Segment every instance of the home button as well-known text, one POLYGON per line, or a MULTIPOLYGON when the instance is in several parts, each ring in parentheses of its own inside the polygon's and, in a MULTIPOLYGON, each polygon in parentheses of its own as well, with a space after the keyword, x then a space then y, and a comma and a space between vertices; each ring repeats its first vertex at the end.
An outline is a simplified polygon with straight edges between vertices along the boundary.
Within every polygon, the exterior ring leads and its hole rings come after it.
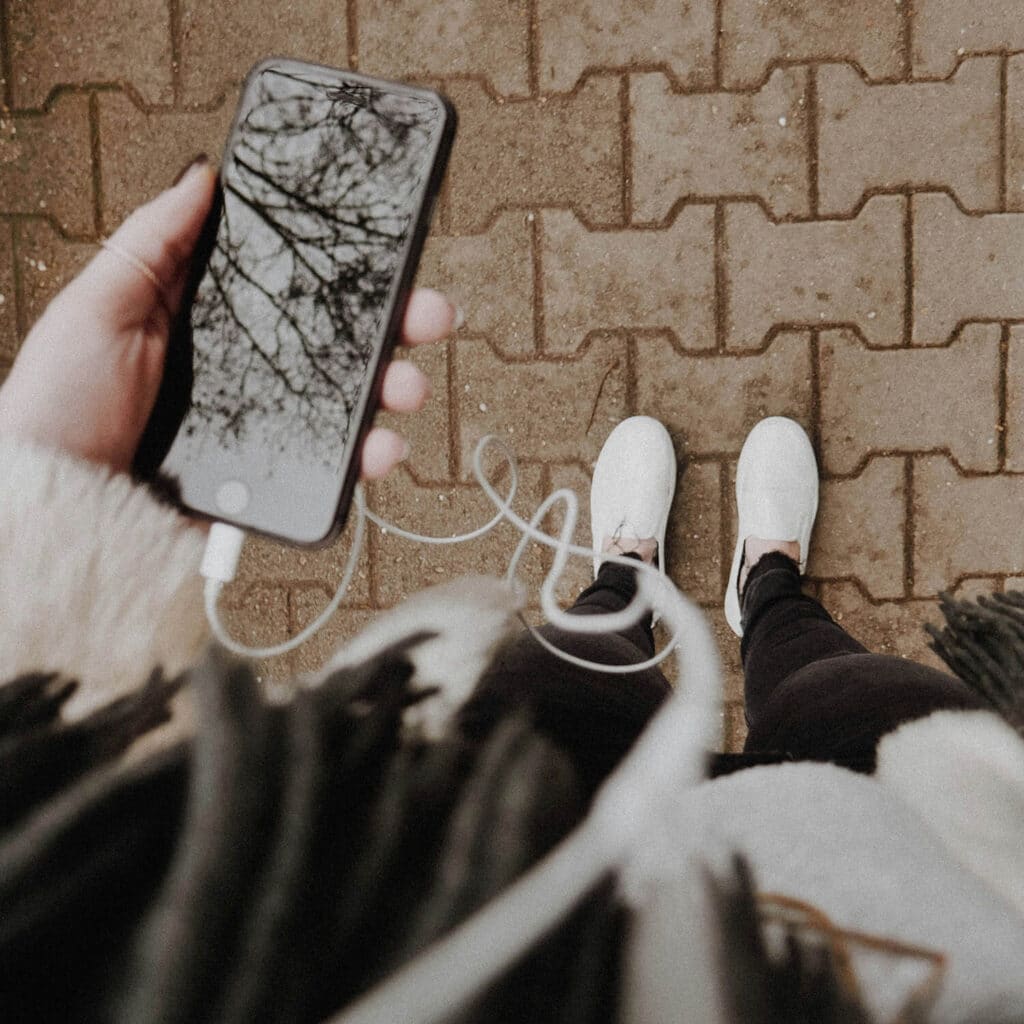
POLYGON ((222 484, 216 492, 216 503, 221 512, 228 515, 236 515, 244 511, 249 504, 250 494, 248 487, 240 481, 229 481, 222 484))

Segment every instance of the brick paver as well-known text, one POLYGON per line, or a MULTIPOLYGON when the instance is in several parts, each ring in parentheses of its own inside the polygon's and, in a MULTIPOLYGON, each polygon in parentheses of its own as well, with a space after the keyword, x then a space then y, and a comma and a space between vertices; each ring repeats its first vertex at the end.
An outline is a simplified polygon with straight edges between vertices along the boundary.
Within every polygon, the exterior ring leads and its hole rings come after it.
POLYGON ((635 220, 658 221, 667 215, 677 201, 694 197, 753 195, 763 200, 776 217, 806 215, 810 212, 808 124, 806 101, 808 72, 801 68, 777 69, 760 90, 752 94, 715 92, 700 94, 675 93, 664 74, 639 75, 631 77, 632 183, 635 220))
POLYGON ((874 80, 897 77, 903 68, 903 11, 893 0, 856 0, 838 3, 823 3, 818 0, 787 0, 783 3, 767 3, 762 0, 721 0, 722 14, 721 60, 723 82, 728 88, 750 87, 761 80, 770 66, 777 62, 803 62, 845 59, 855 62, 874 80))
POLYGON ((921 596, 930 596, 950 587, 962 577, 976 575, 1018 575, 1024 572, 1024 532, 1020 528, 1021 510, 1024 505, 1024 476, 991 475, 966 478, 945 456, 928 456, 914 461, 914 491, 915 511, 913 535, 914 594, 921 596))
POLYGON ((1024 248, 1024 214, 1009 213, 974 216, 962 212, 948 195, 928 193, 913 196, 913 339, 915 343, 932 344, 944 342, 959 324, 971 320, 1024 319, 1024 277, 1019 270, 1020 255, 1024 248))
MULTIPOLYGON (((554 487, 569 486, 582 497, 577 539, 588 544, 588 474, 610 428, 623 416, 645 412, 666 421, 678 447, 681 470, 667 561, 678 584, 708 610, 726 665, 725 736, 734 749, 745 735, 738 651, 719 610, 732 546, 734 465, 747 430, 765 414, 792 415, 809 429, 822 465, 821 513, 809 564, 810 584, 842 623, 874 649, 934 662, 918 624, 937 617, 936 595, 946 587, 967 595, 1024 583, 1020 514, 1024 495, 1024 20, 1011 0, 785 0, 649 1, 401 0, 378 5, 321 1, 271 8, 251 0, 87 3, 10 0, 0 11, 0 377, 32 320, 129 210, 159 189, 200 149, 219 155, 242 75, 258 56, 284 54, 432 83, 448 92, 460 112, 460 134, 419 281, 447 290, 465 310, 466 324, 450 343, 409 355, 434 379, 435 397, 408 426, 413 453, 393 478, 370 489, 371 504, 413 529, 448 534, 488 519, 488 505, 471 480, 470 459, 479 436, 492 431, 514 447, 523 463, 519 507, 525 515, 554 487)), ((466 571, 501 572, 515 544, 511 528, 458 549, 419 548, 373 528, 347 608, 313 644, 264 666, 269 677, 314 669, 375 612, 425 585, 466 571)), ((273 643, 299 628, 328 600, 346 554, 346 541, 323 552, 295 552, 255 543, 224 601, 231 627, 246 640, 273 643)), ((533 549, 524 566, 533 618, 539 617, 536 588, 551 555, 533 549)), ((590 580, 590 563, 576 558, 559 588, 565 602, 590 580)))
POLYGON ((968 324, 947 348, 871 350, 849 331, 824 332, 821 341, 821 456, 824 469, 839 474, 851 473, 873 451, 916 452, 943 449, 965 470, 994 473, 999 467, 1000 385, 1000 352, 1001 328, 996 324, 968 324))
POLYGON ((168 112, 151 112, 140 108, 124 93, 101 93, 98 98, 98 128, 99 132, 101 180, 104 198, 104 228, 111 231, 138 205, 170 184, 179 170, 197 154, 204 152, 219 158, 234 112, 234 102, 224 102, 213 112, 178 111, 168 112))
POLYGON ((671 431, 680 451, 699 454, 738 454, 748 432, 761 417, 774 414, 791 416, 808 425, 811 419, 813 370, 810 340, 808 332, 784 332, 777 335, 762 353, 739 355, 702 355, 683 352, 666 335, 640 339, 636 345, 637 397, 636 412, 661 419, 671 431))
POLYGON ((515 446, 523 457, 548 461, 581 461, 588 465, 595 460, 608 433, 617 422, 628 414, 628 345, 623 334, 594 335, 570 360, 506 362, 484 341, 466 340, 454 349, 453 385, 459 428, 460 467, 464 476, 471 474, 473 452, 480 437, 493 432, 515 446))
POLYGON ((779 324, 823 325, 841 323, 853 323, 875 345, 898 344, 903 334, 906 199, 894 196, 878 196, 868 200, 854 220, 774 224, 756 204, 730 203, 725 213, 725 335, 727 348, 738 349, 760 348, 769 332, 779 324))
POLYGON ((853 478, 826 480, 821 484, 820 511, 808 566, 808 574, 818 579, 856 578, 872 599, 897 598, 905 594, 905 557, 903 540, 906 520, 905 462, 902 458, 875 457, 853 478))
POLYGON ((621 100, 622 82, 615 76, 590 77, 576 92, 564 96, 505 102, 474 81, 454 81, 447 89, 460 114, 460 134, 451 159, 448 191, 453 229, 461 232, 482 230, 502 207, 526 209, 544 205, 571 206, 589 223, 621 223, 623 215, 621 100))
POLYGON ((305 0, 301 3, 265 4, 255 8, 250 0, 218 0, 217 4, 202 0, 180 0, 179 57, 179 90, 184 101, 192 104, 215 103, 226 93, 234 98, 235 88, 253 63, 267 56, 289 56, 303 54, 303 59, 335 66, 344 65, 348 58, 348 23, 344 6, 331 0, 305 0))
POLYGON ((994 56, 965 61, 952 78, 945 82, 884 85, 867 84, 852 65, 823 65, 818 72, 819 125, 818 129, 820 213, 840 215, 852 212, 865 194, 876 189, 891 190, 914 186, 950 189, 966 209, 991 211, 1000 208, 1000 60, 994 56))
POLYGON ((682 212, 671 227, 661 231, 625 230, 614 232, 588 231, 571 212, 551 210, 540 215, 541 258, 543 287, 544 349, 551 352, 574 353, 590 331, 617 327, 671 330, 684 348, 701 350, 715 347, 714 300, 714 209, 709 206, 690 206, 682 212))
POLYGON ((41 216, 53 220, 65 232, 75 235, 88 235, 95 230, 95 203, 91 161, 89 98, 85 94, 64 94, 59 96, 46 112, 6 115, 0 118, 0 192, 5 213, 41 216))
POLYGON ((42 0, 13 0, 7 5, 8 21, 6 28, 12 77, 8 87, 15 108, 41 107, 56 87, 97 82, 116 82, 132 89, 149 104, 169 104, 173 95, 172 43, 170 10, 165 0, 62 0, 61 4, 42 0))
MULTIPOLYGON (((479 76, 486 79, 496 93, 504 95, 527 95, 530 91, 529 47, 530 43, 529 4, 522 0, 390 0, 376 6, 370 17, 360 18, 356 48, 360 65, 373 73, 390 77, 425 78, 456 74, 479 76)), ((337 10, 341 5, 325 0, 325 6, 337 10)))
POLYGON ((485 335, 499 351, 511 357, 527 355, 535 350, 534 327, 534 271, 533 254, 534 216, 520 211, 500 213, 487 230, 476 234, 448 236, 435 233, 428 241, 420 267, 419 281, 445 291, 460 305, 466 318, 465 333, 485 335))
POLYGON ((538 0, 539 71, 540 87, 543 91, 568 91, 586 69, 646 65, 664 65, 677 81, 689 88, 710 87, 714 81, 714 56, 715 14, 713 0, 690 0, 681 4, 675 0, 651 0, 639 4, 632 0, 590 0, 569 4, 556 0, 538 0))
POLYGON ((1024 49, 1024 22, 1021 18, 1019 5, 1013 0, 913 0, 912 52, 913 72, 918 77, 946 77, 965 54, 980 52, 1024 49))

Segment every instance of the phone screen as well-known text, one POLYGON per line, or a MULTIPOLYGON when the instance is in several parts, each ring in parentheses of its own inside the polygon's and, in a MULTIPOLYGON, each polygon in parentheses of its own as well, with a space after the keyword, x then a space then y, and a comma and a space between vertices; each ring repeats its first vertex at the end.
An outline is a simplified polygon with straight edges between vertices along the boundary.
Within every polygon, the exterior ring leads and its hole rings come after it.
POLYGON ((187 408, 160 469, 186 507, 297 542, 316 543, 332 533, 345 480, 352 475, 360 426, 378 362, 393 323, 412 232, 420 216, 446 121, 445 105, 436 93, 386 84, 341 72, 285 61, 261 65, 248 79, 221 171, 223 201, 214 243, 191 305, 187 408))

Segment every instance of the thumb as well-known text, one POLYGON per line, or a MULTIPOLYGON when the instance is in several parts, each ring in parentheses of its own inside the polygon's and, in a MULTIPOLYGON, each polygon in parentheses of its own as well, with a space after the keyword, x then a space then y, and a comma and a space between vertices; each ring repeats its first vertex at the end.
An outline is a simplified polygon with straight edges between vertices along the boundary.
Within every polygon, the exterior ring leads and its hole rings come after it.
POLYGON ((101 248, 78 279, 91 299, 130 322, 145 318, 157 305, 166 305, 171 313, 176 311, 188 266, 213 200, 216 173, 204 156, 194 162, 176 184, 133 212, 110 238, 111 250, 101 248), (157 281, 152 280, 134 261, 149 269, 157 281))

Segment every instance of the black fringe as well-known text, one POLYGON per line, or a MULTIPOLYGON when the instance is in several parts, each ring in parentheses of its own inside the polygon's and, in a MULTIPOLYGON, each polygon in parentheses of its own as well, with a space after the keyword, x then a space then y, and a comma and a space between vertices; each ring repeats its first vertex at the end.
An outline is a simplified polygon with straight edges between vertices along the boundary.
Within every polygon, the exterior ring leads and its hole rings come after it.
POLYGON ((947 624, 941 629, 929 623, 925 627, 931 639, 930 646, 955 674, 992 705, 1020 734, 1024 736, 1024 592, 1008 592, 980 598, 976 601, 957 600, 947 593, 940 595, 940 606, 947 624))

